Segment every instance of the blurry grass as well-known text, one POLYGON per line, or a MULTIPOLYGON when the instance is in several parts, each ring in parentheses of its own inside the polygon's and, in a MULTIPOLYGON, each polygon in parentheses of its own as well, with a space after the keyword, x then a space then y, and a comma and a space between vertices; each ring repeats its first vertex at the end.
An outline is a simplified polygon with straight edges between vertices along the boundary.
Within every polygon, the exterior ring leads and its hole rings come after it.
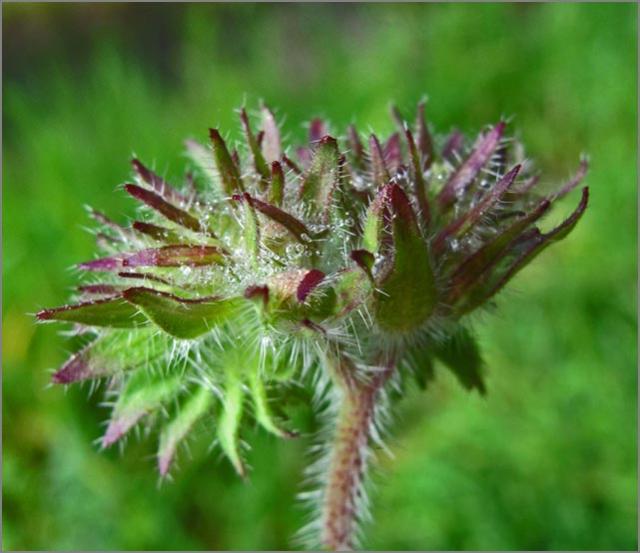
POLYGON ((182 139, 191 136, 204 140, 208 125, 238 131, 233 109, 262 97, 286 116, 285 127, 293 139, 303 135, 302 123, 317 114, 328 116, 338 130, 351 121, 388 130, 387 102, 392 99, 407 109, 425 92, 430 96, 429 117, 436 129, 446 133, 453 123, 470 132, 507 114, 549 180, 567 177, 583 151, 591 154, 591 206, 582 223, 565 243, 547 252, 505 292, 496 315, 484 318, 478 328, 488 358, 490 394, 485 400, 465 393, 444 372, 427 394, 415 393, 401 404, 392 439, 396 460, 383 460, 366 547, 394 549, 635 549, 637 508, 636 243, 636 8, 632 5, 486 5, 102 6, 92 20, 93 6, 3 6, 4 42, 26 33, 7 64, 3 84, 3 549, 284 549, 304 518, 294 499, 303 466, 305 443, 279 443, 257 431, 251 437, 252 482, 240 483, 216 453, 207 456, 208 435, 193 443, 193 463, 183 453, 175 481, 158 489, 152 461, 153 440, 130 440, 124 456, 92 446, 107 412, 99 406, 99 393, 86 402, 87 389, 46 389, 48 370, 62 363, 68 345, 51 326, 35 327, 27 313, 63 302, 76 277, 66 267, 92 256, 93 246, 82 207, 87 202, 123 219, 133 206, 114 188, 128 177, 132 151, 172 179, 183 173, 182 139), (94 22, 79 44, 73 19, 94 22))

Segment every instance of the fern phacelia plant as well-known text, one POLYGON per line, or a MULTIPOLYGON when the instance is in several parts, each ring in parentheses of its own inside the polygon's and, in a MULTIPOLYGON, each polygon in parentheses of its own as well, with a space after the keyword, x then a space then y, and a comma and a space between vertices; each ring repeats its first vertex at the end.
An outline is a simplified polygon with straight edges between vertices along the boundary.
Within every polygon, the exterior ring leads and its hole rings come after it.
POLYGON ((96 237, 103 256, 77 266, 87 275, 99 275, 81 285, 72 304, 38 312, 38 320, 73 322, 73 332, 87 336, 87 344, 52 375, 54 384, 105 379, 113 411, 101 444, 106 447, 118 441, 138 423, 159 427, 158 470, 167 476, 179 446, 198 424, 209 424, 220 447, 240 476, 247 472, 240 441, 244 425, 256 423, 282 439, 296 436, 279 407, 297 389, 308 390, 311 405, 326 419, 307 476, 310 489, 300 494, 313 502, 315 515, 306 529, 309 544, 335 550, 356 547, 359 523, 367 517, 366 475, 375 447, 380 446, 389 408, 409 375, 423 387, 433 378, 434 359, 453 371, 463 386, 484 394, 483 363, 465 319, 475 311, 491 304, 496 294, 543 249, 568 235, 586 210, 589 189, 583 188, 579 204, 566 220, 545 233, 536 226, 555 201, 569 193, 583 178, 588 167, 584 158, 575 176, 551 193, 543 193, 519 143, 505 137, 505 121, 484 130, 472 143, 457 131, 441 139, 431 135, 420 103, 415 125, 408 125, 395 107, 392 111, 399 130, 384 139, 372 134, 366 140, 352 125, 337 139, 319 118, 309 124, 309 144, 291 151, 285 149, 272 111, 262 105, 259 110, 260 130, 256 133, 244 108, 239 112, 245 143, 238 149, 230 148, 217 129, 210 129, 208 146, 188 141, 194 171, 178 189, 134 158, 134 182, 123 187, 140 205, 139 218, 124 226, 93 210, 90 215, 101 225, 96 237))

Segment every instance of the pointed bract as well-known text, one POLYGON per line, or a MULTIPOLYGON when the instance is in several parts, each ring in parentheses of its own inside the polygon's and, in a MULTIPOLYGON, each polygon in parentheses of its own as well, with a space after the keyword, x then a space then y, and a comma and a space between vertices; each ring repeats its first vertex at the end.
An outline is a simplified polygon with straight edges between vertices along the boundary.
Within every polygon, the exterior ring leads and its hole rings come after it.
POLYGON ((186 197, 173 188, 168 182, 149 169, 136 158, 132 159, 132 166, 141 179, 148 184, 159 194, 168 201, 173 202, 186 202, 186 197))
POLYGON ((195 424, 209 412, 213 403, 214 396, 208 388, 204 387, 199 387, 178 407, 177 412, 170 422, 164 427, 160 435, 159 445, 157 454, 158 470, 162 477, 166 476, 175 458, 178 445, 185 439, 195 424))
POLYGON ((197 337, 208 332, 236 315, 243 304, 243 300, 239 298, 210 298, 188 299, 182 298, 166 293, 142 287, 127 289, 123 294, 125 299, 132 304, 137 306, 157 325, 164 331, 171 335, 181 339, 189 339, 197 337))
POLYGON ((246 468, 239 449, 239 430, 243 414, 244 394, 242 388, 242 381, 236 373, 236 369, 230 367, 226 374, 222 412, 219 419, 218 432, 218 438, 223 451, 229 459, 237 473, 242 477, 246 477, 246 468))
POLYGON ((114 297, 79 303, 41 311, 36 314, 38 321, 54 320, 77 323, 88 326, 119 328, 131 328, 142 325, 148 322, 147 318, 134 306, 129 303, 119 295, 114 297))
POLYGON ((210 129, 210 137, 213 147, 214 158, 222 185, 222 189, 226 195, 230 195, 244 191, 244 187, 240 177, 238 166, 233 160, 228 150, 225 142, 217 129, 210 129))
POLYGON ((426 103, 423 101, 418 104, 418 111, 416 124, 416 128, 418 147, 422 157, 422 161, 421 166, 423 170, 427 170, 430 167, 434 160, 434 151, 433 140, 428 128, 425 116, 425 107, 426 103))
POLYGON ((280 160, 282 155, 282 147, 280 133, 274 116, 271 110, 267 107, 263 105, 261 108, 262 124, 264 135, 261 147, 262 147, 262 152, 266 162, 269 164, 280 160))
POLYGON ((263 188, 266 187, 266 184, 269 177, 269 170, 259 144, 251 129, 246 110, 243 108, 240 113, 241 120, 246 139, 253 161, 255 171, 260 175, 263 188))
POLYGON ((372 180, 375 188, 380 188, 385 185, 390 181, 390 174, 388 168, 384 159, 384 155, 378 139, 373 133, 370 137, 369 142, 371 161, 372 180))
POLYGON ((377 285, 375 297, 375 316, 377 324, 383 329, 390 332, 402 332, 414 329, 425 323, 436 307, 438 299, 435 279, 428 251, 420 233, 415 214, 405 193, 398 185, 388 185, 385 189, 385 197, 392 214, 391 232, 393 241, 393 251, 387 255, 378 274, 374 275, 377 285))
POLYGON ((131 184, 127 184, 124 189, 134 197, 160 213, 168 219, 192 231, 198 232, 203 230, 198 220, 187 212, 167 202, 160 196, 150 191, 138 186, 131 184))
POLYGON ((453 202, 458 194, 465 190, 465 189, 478 174, 483 167, 487 164, 497 147, 503 134, 506 124, 501 122, 483 136, 478 139, 470 155, 451 177, 438 195, 438 201, 442 207, 447 206, 453 202))
POLYGON ((171 245, 158 248, 151 248, 129 253, 120 254, 112 257, 102 258, 79 264, 78 268, 89 271, 118 271, 122 269, 141 267, 179 267, 184 266, 193 267, 224 263, 225 256, 220 248, 214 246, 171 245))
POLYGON ((179 394, 182 386, 180 374, 164 374, 160 372, 143 371, 133 372, 122 388, 115 405, 106 431, 102 439, 102 447, 108 447, 120 439, 145 416, 159 409, 166 403, 179 394))
POLYGON ((290 232, 296 239, 302 243, 308 242, 310 236, 310 232, 304 224, 300 220, 286 212, 275 206, 262 201, 246 193, 243 195, 234 195, 233 200, 238 201, 246 201, 255 209, 261 213, 279 224, 290 232))
POLYGON ((339 173, 339 156, 337 142, 333 137, 325 136, 319 140, 314 151, 310 165, 304 176, 300 191, 300 198, 308 207, 311 212, 321 212, 326 214, 330 206, 331 194, 337 184, 339 173))

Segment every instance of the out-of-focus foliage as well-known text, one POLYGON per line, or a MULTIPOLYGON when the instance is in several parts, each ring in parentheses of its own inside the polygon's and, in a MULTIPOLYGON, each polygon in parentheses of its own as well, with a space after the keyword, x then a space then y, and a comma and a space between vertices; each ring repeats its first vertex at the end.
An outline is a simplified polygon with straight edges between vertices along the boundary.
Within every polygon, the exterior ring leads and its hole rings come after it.
MULTIPOLYGON (((552 183, 571 173, 582 150, 591 155, 591 209, 570 238, 541 256, 509 289, 498 313, 478 327, 489 368, 487 398, 467 394, 442 370, 426 394, 415 390, 404 403, 392 439, 396 460, 383 464, 374 516, 365 547, 391 549, 635 549, 637 508, 636 369, 636 8, 632 5, 214 5, 3 5, 3 549, 185 549, 284 548, 304 517, 294 500, 307 441, 280 442, 256 430, 247 459, 255 467, 247 484, 235 478, 229 465, 204 454, 213 439, 205 433, 191 443, 195 462, 183 463, 174 482, 157 487, 152 442, 130 440, 126 457, 91 446, 108 411, 98 408, 99 392, 87 403, 88 388, 47 389, 48 369, 58 367, 67 354, 54 326, 36 327, 28 312, 64 302, 76 276, 59 268, 90 258, 94 245, 81 204, 88 203, 123 216, 132 213, 124 193, 113 190, 128 177, 130 154, 157 161, 156 170, 170 178, 184 174, 183 139, 190 136, 205 141, 207 127, 238 128, 231 109, 261 98, 290 115, 283 127, 297 139, 305 130, 292 124, 315 112, 343 126, 355 119, 388 131, 387 99, 409 108, 424 93, 429 93, 428 117, 438 132, 446 132, 454 120, 470 133, 486 122, 513 114, 529 151, 552 183)), ((302 412, 299 427, 313 428, 315 422, 302 412)))

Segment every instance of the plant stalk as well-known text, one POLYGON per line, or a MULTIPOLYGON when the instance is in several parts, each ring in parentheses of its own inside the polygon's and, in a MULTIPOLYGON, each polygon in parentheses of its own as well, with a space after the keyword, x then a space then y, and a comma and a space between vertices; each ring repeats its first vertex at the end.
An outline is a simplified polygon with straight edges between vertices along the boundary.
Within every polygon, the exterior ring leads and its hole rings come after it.
POLYGON ((353 372, 348 370, 352 366, 334 372, 334 377, 343 393, 336 420, 336 428, 333 440, 329 466, 323 498, 321 526, 321 542, 323 547, 335 551, 351 550, 355 546, 354 539, 358 520, 361 516, 359 505, 364 499, 364 482, 369 454, 368 444, 375 419, 376 409, 380 394, 395 367, 395 363, 389 361, 382 369, 366 382, 361 382, 353 378, 353 372))

